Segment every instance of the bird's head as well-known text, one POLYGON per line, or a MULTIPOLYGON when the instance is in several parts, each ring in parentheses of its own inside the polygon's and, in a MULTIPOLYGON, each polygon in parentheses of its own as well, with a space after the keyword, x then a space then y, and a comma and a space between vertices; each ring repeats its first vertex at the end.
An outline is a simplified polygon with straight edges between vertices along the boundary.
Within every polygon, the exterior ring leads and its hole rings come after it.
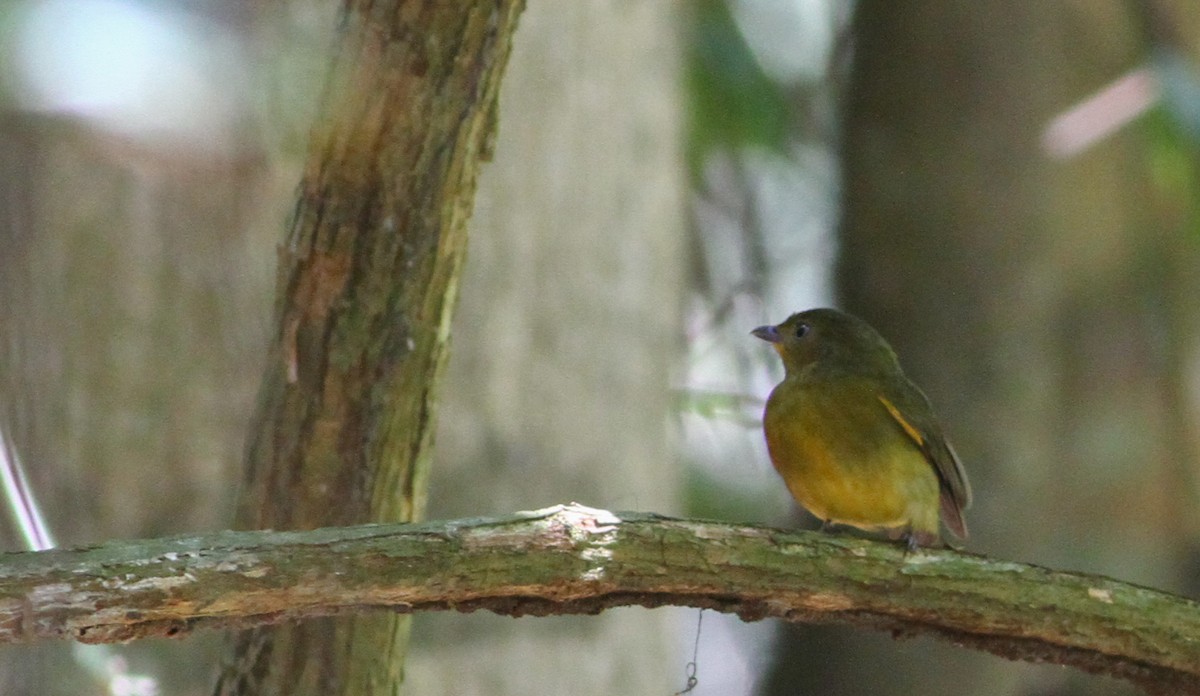
POLYGON ((841 370, 858 373, 889 373, 900 369, 894 352, 880 334, 864 321, 835 309, 819 308, 793 314, 780 324, 761 326, 751 331, 752 335, 769 342, 779 354, 789 375, 815 365, 822 369, 841 370))

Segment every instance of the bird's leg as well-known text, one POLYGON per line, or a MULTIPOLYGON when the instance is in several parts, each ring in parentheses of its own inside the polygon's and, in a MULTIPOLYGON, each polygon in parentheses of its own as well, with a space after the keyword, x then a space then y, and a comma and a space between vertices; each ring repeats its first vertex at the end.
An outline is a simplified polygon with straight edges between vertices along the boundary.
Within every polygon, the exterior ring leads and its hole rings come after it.
POLYGON ((835 533, 834 524, 831 520, 826 519, 822 519, 820 524, 819 531, 823 533, 835 533))
POLYGON ((932 547, 938 544, 939 539, 937 534, 923 531, 914 531, 911 527, 905 529, 900 538, 906 544, 906 553, 916 552, 921 547, 932 547))

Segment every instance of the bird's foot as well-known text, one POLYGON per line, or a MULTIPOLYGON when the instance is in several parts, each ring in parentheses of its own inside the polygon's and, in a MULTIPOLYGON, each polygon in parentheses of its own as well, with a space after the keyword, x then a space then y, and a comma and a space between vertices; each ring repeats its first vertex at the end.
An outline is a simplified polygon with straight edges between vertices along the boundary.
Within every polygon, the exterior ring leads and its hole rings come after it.
POLYGON ((907 528, 900 536, 906 547, 906 553, 913 553, 922 547, 930 547, 941 546, 939 536, 935 533, 916 531, 907 528))

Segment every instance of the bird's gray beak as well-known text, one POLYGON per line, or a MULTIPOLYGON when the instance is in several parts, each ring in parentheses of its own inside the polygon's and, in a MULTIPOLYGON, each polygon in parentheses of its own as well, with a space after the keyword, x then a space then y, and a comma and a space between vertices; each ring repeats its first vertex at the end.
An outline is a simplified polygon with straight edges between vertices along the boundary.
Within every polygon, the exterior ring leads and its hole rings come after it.
POLYGON ((756 337, 768 342, 777 343, 781 342, 781 337, 776 326, 771 325, 756 327, 750 333, 756 337))

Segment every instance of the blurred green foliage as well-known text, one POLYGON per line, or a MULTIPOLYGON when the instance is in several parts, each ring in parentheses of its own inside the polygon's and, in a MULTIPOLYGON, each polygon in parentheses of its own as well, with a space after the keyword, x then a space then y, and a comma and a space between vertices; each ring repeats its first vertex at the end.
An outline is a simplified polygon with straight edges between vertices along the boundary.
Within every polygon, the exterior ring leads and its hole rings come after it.
POLYGON ((1160 207, 1167 213, 1169 220, 1193 239, 1200 240, 1200 67, 1175 52, 1160 49, 1154 52, 1153 62, 1162 92, 1162 98, 1158 106, 1143 119, 1151 174, 1160 199, 1160 207))
POLYGON ((726 0, 702 0, 692 5, 689 31, 686 37, 686 71, 689 123, 687 150, 689 169, 694 177, 712 149, 753 145, 762 146, 777 151, 782 149, 790 129, 790 101, 784 89, 766 76, 735 23, 726 0))

